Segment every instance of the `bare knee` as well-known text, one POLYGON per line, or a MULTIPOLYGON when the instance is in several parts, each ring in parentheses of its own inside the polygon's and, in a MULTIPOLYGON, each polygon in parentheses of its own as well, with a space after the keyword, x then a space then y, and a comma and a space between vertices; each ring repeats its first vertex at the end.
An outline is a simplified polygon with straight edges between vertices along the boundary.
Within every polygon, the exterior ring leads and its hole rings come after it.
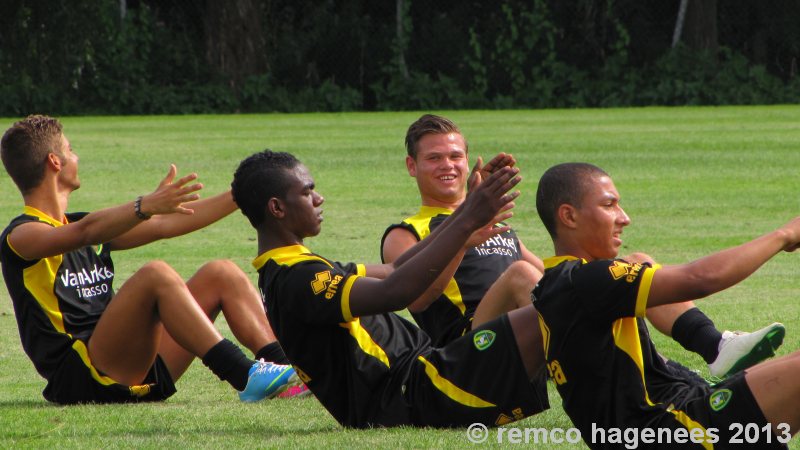
POLYGON ((636 263, 641 264, 648 263, 655 266, 656 262, 650 255, 640 252, 635 252, 622 258, 624 260, 630 263, 636 263))
POLYGON ((214 260, 205 264, 199 269, 195 275, 195 277, 203 280, 213 280, 218 283, 221 282, 227 282, 234 280, 247 279, 246 275, 232 260, 214 260))
POLYGON ((506 277, 508 282, 513 284, 517 288, 531 290, 542 277, 542 273, 531 264, 525 261, 516 261, 509 266, 504 273, 504 277, 506 277))
POLYGON ((183 282, 180 276, 170 265, 163 261, 155 260, 157 261, 150 261, 140 268, 136 273, 137 276, 144 277, 150 281, 161 283, 171 283, 178 282, 182 284, 183 282))

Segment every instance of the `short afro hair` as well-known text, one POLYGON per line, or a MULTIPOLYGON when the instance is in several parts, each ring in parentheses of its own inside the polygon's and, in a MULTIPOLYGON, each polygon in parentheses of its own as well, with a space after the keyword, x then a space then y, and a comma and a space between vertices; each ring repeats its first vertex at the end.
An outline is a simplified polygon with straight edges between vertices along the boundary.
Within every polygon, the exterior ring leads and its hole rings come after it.
POLYGON ((275 152, 268 149, 256 153, 243 160, 235 172, 231 185, 233 198, 243 214, 247 217, 253 227, 258 227, 263 224, 265 217, 266 204, 270 198, 285 198, 289 185, 287 172, 301 164, 297 158, 287 152, 275 152))
POLYGON ((539 182, 536 195, 536 207, 540 218, 552 238, 556 238, 556 217, 559 206, 563 204, 568 204, 578 207, 590 184, 591 178, 605 176, 609 176, 606 172, 593 164, 574 162, 560 164, 552 167, 543 174, 539 182))

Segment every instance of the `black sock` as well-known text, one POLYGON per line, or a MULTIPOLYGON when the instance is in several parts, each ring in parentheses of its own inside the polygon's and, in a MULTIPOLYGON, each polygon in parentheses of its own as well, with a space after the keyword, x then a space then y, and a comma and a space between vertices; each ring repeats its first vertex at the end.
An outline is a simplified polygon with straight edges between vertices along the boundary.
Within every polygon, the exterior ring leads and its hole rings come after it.
POLYGON ((255 355, 256 360, 263 359, 268 362, 272 362, 278 364, 282 364, 286 365, 290 364, 290 363, 282 349, 279 343, 276 341, 262 347, 255 355))
POLYGON ((717 330, 713 322, 701 311, 697 308, 693 308, 680 315, 673 325, 672 330, 672 338, 686 349, 700 355, 706 362, 710 364, 717 358, 719 350, 718 347, 722 337, 721 333, 717 330))
POLYGON ((227 339, 223 339, 209 350, 202 358, 202 362, 216 375, 222 380, 226 381, 238 391, 243 391, 247 385, 249 370, 254 363, 254 361, 247 358, 240 348, 227 339))

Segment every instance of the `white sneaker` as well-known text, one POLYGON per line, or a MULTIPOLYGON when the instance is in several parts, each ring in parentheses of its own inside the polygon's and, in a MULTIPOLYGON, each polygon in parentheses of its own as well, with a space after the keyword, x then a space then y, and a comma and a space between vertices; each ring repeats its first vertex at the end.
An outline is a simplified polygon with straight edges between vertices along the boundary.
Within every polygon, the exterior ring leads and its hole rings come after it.
POLYGON ((754 365, 766 359, 775 355, 775 351, 782 344, 785 333, 785 327, 779 323, 775 323, 751 333, 736 331, 724 331, 719 346, 719 353, 715 361, 708 365, 712 376, 724 379, 731 375, 754 365))

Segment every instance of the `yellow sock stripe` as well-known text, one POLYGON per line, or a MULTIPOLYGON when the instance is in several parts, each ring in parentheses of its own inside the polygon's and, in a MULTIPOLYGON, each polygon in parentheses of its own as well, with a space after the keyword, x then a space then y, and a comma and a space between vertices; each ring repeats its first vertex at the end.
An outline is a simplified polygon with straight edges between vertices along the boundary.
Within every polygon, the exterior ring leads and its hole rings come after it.
POLYGON ((478 408, 495 407, 496 405, 486 401, 472 394, 461 389, 448 380, 441 376, 435 366, 420 355, 417 359, 425 365, 425 373, 431 380, 436 388, 455 401, 466 406, 478 408))

